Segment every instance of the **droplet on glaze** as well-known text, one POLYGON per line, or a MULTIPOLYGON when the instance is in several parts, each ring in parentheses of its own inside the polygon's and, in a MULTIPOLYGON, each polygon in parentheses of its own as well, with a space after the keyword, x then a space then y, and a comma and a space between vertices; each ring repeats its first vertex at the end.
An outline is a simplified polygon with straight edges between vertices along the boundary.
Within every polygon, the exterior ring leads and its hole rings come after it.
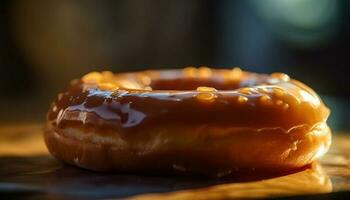
POLYGON ((289 104, 286 103, 281 100, 277 100, 275 103, 275 104, 284 110, 287 110, 289 108, 289 104))
POLYGON ((290 78, 287 74, 283 73, 275 72, 276 73, 272 73, 270 76, 273 78, 279 79, 285 82, 289 81, 290 79, 290 78))
POLYGON ((244 96, 240 96, 242 95, 238 96, 237 100, 238 100, 239 103, 246 103, 248 100, 248 98, 244 96))
POLYGON ((142 76, 141 78, 141 82, 145 85, 150 85, 151 83, 151 78, 148 76, 142 76))
POLYGON ((139 73, 137 73, 136 78, 137 76, 137 81, 146 86, 149 86, 151 84, 151 80, 150 76, 143 72, 139 73))
POLYGON ((92 82, 96 83, 100 82, 103 78, 104 77, 100 74, 102 73, 95 72, 91 72, 87 74, 82 77, 82 81, 86 83, 90 83, 92 82))
POLYGON ((197 73, 197 68, 193 67, 187 67, 183 69, 183 75, 186 77, 195 77, 197 73))
POLYGON ((233 80, 240 80, 243 73, 241 69, 238 67, 236 67, 232 69, 230 73, 230 78, 233 80))
POLYGON ((196 94, 196 98, 202 101, 210 102, 214 101, 217 96, 215 93, 218 91, 216 89, 211 87, 207 87, 201 86, 196 89, 198 93, 196 94))
POLYGON ((295 151, 297 150, 297 146, 299 142, 300 141, 294 141, 292 144, 291 148, 294 152, 295 151))
POLYGON ((271 105, 272 104, 272 100, 270 96, 266 95, 262 95, 259 99, 260 103, 263 105, 271 105))
POLYGON ((281 100, 277 100, 276 103, 277 106, 281 106, 285 103, 281 100))
POLYGON ((104 79, 113 79, 114 78, 114 74, 110 71, 105 71, 101 72, 101 73, 104 79))
POLYGON ((209 78, 212 74, 212 70, 210 68, 203 66, 199 68, 198 69, 198 76, 201 78, 209 78))
POLYGON ((276 95, 278 97, 283 97, 285 95, 285 91, 283 89, 276 87, 275 86, 272 90, 275 96, 276 95))

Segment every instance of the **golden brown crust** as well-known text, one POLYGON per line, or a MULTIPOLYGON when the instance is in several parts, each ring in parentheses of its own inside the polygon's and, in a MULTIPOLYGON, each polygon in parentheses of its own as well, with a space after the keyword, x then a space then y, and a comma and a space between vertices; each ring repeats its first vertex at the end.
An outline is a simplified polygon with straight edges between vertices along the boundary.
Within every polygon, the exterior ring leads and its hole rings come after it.
POLYGON ((218 176, 247 172, 287 171, 299 168, 309 164, 328 150, 330 143, 330 131, 326 123, 329 111, 313 90, 298 81, 289 79, 287 75, 279 73, 269 75, 260 75, 241 71, 236 68, 232 70, 212 70, 208 68, 187 68, 183 70, 161 71, 150 71, 133 73, 115 74, 108 72, 88 74, 78 81, 74 81, 66 91, 60 94, 50 108, 45 136, 45 140, 49 150, 56 158, 80 167, 99 171, 158 172, 177 172, 203 174, 218 176), (167 90, 172 87, 178 90, 167 90))
POLYGON ((324 122, 313 127, 303 126, 294 129, 287 133, 280 129, 267 129, 231 128, 224 129, 216 127, 189 127, 185 128, 175 127, 159 127, 144 131, 143 135, 136 138, 121 139, 118 135, 101 137, 94 133, 85 132, 75 128, 62 129, 56 132, 50 127, 45 133, 45 141, 51 153, 57 158, 73 165, 92 170, 101 171, 141 172, 156 173, 168 173, 177 172, 199 174, 213 176, 222 176, 230 174, 284 172, 295 170, 309 164, 327 151, 330 145, 331 134, 329 128, 324 122), (179 138, 179 130, 183 133, 179 138))

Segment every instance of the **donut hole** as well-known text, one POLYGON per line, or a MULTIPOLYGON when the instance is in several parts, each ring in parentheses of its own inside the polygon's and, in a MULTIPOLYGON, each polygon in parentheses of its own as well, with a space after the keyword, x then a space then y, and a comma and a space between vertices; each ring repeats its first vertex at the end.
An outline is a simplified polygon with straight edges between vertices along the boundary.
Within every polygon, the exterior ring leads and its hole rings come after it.
POLYGON ((150 86, 153 90, 195 90, 199 87, 209 87, 214 88, 218 90, 233 90, 238 89, 243 86, 242 85, 241 83, 237 81, 233 82, 230 82, 219 79, 216 80, 208 78, 206 79, 182 78, 180 78, 176 79, 156 79, 151 81, 150 86))

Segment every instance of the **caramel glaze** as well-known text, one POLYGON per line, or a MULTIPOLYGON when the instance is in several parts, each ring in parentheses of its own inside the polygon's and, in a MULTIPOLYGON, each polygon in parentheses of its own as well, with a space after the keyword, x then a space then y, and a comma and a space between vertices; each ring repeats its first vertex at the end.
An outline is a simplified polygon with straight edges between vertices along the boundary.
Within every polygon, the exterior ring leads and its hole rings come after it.
POLYGON ((90 129, 101 134, 108 132, 116 132, 123 137, 140 133, 145 129, 154 127, 158 125, 193 126, 238 127, 244 127, 260 129, 269 128, 278 128, 287 132, 296 127, 305 126, 310 128, 319 123, 325 122, 329 114, 328 110, 316 94, 310 88, 295 80, 290 79, 286 74, 276 73, 269 75, 244 72, 237 68, 216 70, 203 68, 186 68, 182 70, 165 70, 115 74, 108 72, 99 73, 95 72, 86 75, 80 79, 72 81, 66 91, 60 94, 52 104, 47 116, 49 123, 58 129, 72 126, 84 129, 90 129))

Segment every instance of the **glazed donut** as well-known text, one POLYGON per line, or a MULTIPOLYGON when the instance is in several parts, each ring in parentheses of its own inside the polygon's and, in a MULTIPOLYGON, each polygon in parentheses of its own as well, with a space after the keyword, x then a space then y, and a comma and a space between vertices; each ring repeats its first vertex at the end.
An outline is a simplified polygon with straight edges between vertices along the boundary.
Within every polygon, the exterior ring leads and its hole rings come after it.
POLYGON ((181 70, 153 70, 130 73, 92 72, 77 80, 73 80, 65 91, 60 93, 49 109, 44 137, 47 147, 53 156, 65 162, 83 168, 99 171, 166 173, 175 172, 219 176, 232 175, 247 172, 261 173, 270 172, 285 172, 297 169, 309 164, 327 151, 331 141, 331 133, 326 121, 330 112, 314 91, 299 81, 291 79, 284 73, 260 74, 242 71, 238 68, 230 69, 217 69, 188 67, 181 70))

